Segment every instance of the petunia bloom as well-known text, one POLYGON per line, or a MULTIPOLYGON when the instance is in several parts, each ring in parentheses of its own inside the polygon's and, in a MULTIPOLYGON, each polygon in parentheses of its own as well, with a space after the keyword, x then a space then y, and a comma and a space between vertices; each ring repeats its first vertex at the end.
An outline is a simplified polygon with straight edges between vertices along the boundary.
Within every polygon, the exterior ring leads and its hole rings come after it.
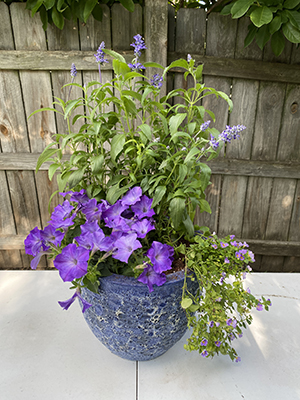
POLYGON ((91 304, 81 297, 79 289, 77 289, 73 296, 69 299, 65 301, 60 301, 58 302, 61 307, 65 310, 67 310, 76 299, 77 298, 81 300, 82 304, 82 313, 84 313, 88 308, 92 306, 92 304, 91 304))
POLYGON ((164 273, 157 273, 153 268, 151 265, 147 264, 147 266, 141 274, 137 279, 138 281, 147 285, 150 293, 151 292, 153 291, 153 285, 162 286, 166 281, 166 277, 164 273))
POLYGON ((114 247, 118 249, 113 253, 112 257, 119 260, 120 261, 127 263, 130 256, 133 252, 135 250, 142 247, 141 243, 137 240, 137 236, 134 232, 133 234, 129 234, 125 236, 123 236, 119 239, 115 241, 114 246, 114 247))
POLYGON ((63 281, 72 281, 75 279, 83 277, 87 272, 88 263, 90 251, 81 246, 77 247, 75 243, 72 243, 63 248, 61 253, 54 258, 54 265, 58 270, 61 277, 63 281))
POLYGON ((173 247, 156 241, 153 241, 151 248, 148 250, 147 255, 152 263, 153 265, 154 270, 158 273, 168 270, 172 268, 173 257, 174 251, 173 247))
POLYGON ((141 219, 147 217, 151 217, 156 214, 155 213, 153 209, 151 208, 152 206, 153 199, 148 198, 146 195, 143 195, 140 200, 131 207, 132 211, 134 212, 138 219, 141 219))

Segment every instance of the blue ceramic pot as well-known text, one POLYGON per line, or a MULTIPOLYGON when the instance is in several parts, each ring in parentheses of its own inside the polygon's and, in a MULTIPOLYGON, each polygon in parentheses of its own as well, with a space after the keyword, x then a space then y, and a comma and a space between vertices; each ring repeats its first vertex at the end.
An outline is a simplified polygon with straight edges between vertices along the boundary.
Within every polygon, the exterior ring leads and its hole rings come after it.
MULTIPOLYGON (((95 294, 86 288, 82 290, 82 297, 93 305, 83 315, 92 331, 99 340, 113 353, 128 360, 143 361, 154 359, 167 351, 183 336, 187 329, 187 319, 184 311, 181 307, 182 288, 184 277, 184 271, 167 275, 167 282, 160 287, 154 286, 153 292, 149 293, 148 287, 133 278, 120 275, 112 275, 108 277, 101 278, 99 292, 95 294)), ((197 285, 188 279, 190 290, 196 291, 197 285)))

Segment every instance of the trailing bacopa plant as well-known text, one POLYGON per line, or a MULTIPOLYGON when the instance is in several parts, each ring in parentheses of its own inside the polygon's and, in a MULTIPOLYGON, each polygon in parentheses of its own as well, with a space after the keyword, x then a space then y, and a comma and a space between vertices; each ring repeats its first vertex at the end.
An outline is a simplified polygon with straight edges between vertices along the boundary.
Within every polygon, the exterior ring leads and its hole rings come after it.
POLYGON ((50 161, 49 176, 51 180, 56 172, 60 194, 65 198, 63 203, 55 207, 48 225, 43 229, 34 228, 25 241, 25 251, 34 257, 30 266, 35 270, 42 255, 46 255, 52 259, 63 281, 71 282, 76 293, 68 300, 59 303, 66 310, 78 297, 82 303, 84 313, 91 305, 80 296, 83 286, 97 293, 100 278, 114 273, 134 277, 153 291, 153 286, 162 286, 166 281, 166 274, 174 272, 175 267, 186 272, 181 306, 186 310, 189 325, 193 330, 187 346, 189 350, 199 350, 203 356, 212 356, 220 352, 238 360, 230 341, 241 334, 241 328, 251 322, 250 309, 266 307, 271 303, 265 299, 259 300, 242 288, 242 277, 250 269, 249 263, 254 261, 253 254, 247 248, 247 244, 234 242, 233 237, 220 240, 203 226, 201 235, 193 222, 196 210, 211 212, 205 197, 205 190, 209 184, 211 171, 206 162, 217 155, 224 144, 238 138, 245 127, 241 125, 225 127, 221 133, 210 126, 210 120, 214 120, 214 114, 199 104, 204 96, 213 95, 225 99, 231 109, 231 101, 225 93, 206 87, 202 80, 202 65, 196 66, 191 56, 174 62, 166 68, 153 62, 141 63, 141 53, 146 47, 141 35, 135 35, 133 44, 135 58, 128 64, 120 54, 106 49, 103 41, 94 55, 99 68, 99 82, 91 82, 83 86, 75 82, 77 74, 76 66, 72 64, 71 72, 72 82, 66 85, 69 99, 72 86, 78 86, 84 95, 72 101, 56 98, 55 105, 62 109, 47 108, 36 111, 52 110, 63 115, 67 121, 68 132, 56 134, 55 139, 43 152, 38 161, 37 171, 45 161, 50 161), (174 89, 161 98, 160 91, 167 72, 174 67, 183 68, 185 79, 190 75, 194 83, 190 89, 174 89), (102 82, 101 66, 109 61, 110 56, 113 60, 114 78, 108 82, 102 82), (161 68, 162 74, 148 78, 141 73, 148 67, 161 68), (197 280, 199 289, 196 294, 188 292, 187 279, 197 280), (83 122, 78 132, 73 130, 74 122, 83 122), (70 158, 62 157, 67 146, 71 152, 70 158), (171 98, 180 98, 180 103, 171 104, 171 98))

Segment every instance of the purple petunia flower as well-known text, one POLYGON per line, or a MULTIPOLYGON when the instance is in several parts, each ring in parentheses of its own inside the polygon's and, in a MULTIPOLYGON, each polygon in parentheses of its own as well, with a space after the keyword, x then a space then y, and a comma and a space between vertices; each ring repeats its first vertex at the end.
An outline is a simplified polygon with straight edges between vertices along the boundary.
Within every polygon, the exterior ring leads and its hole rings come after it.
POLYGON ((159 89, 162 87, 163 83, 163 78, 158 74, 154 74, 150 81, 150 83, 154 88, 159 89))
POLYGON ((141 243, 137 240, 137 236, 134 232, 133 234, 129 234, 125 236, 123 236, 119 239, 115 241, 114 246, 114 247, 118 249, 113 253, 112 257, 119 260, 120 261, 125 262, 127 263, 130 256, 133 252, 135 250, 142 247, 141 243))
POLYGON ((106 205, 103 203, 97 203, 97 200, 94 198, 87 202, 83 205, 81 211, 85 214, 86 218, 89 222, 98 221, 100 221, 104 210, 106 209, 106 205))
POLYGON ((119 219, 120 218, 122 213, 126 210, 127 206, 122 204, 121 200, 119 200, 113 205, 112 205, 106 209, 103 213, 103 218, 105 222, 109 222, 109 220, 113 220, 117 218, 119 219))
POLYGON ((81 300, 82 304, 82 313, 84 313, 88 308, 92 306, 92 304, 88 303, 85 299, 84 300, 80 294, 80 293, 79 289, 77 289, 73 296, 69 299, 65 301, 60 301, 58 302, 61 307, 65 310, 69 310, 68 309, 74 301, 78 298, 81 300))
POLYGON ((56 206, 51 216, 51 220, 48 222, 56 229, 63 228, 67 228, 73 225, 73 221, 76 215, 76 213, 71 214, 74 209, 72 205, 70 204, 68 200, 65 200, 62 205, 60 205, 56 206))
POLYGON ((151 265, 147 264, 147 266, 141 274, 137 279, 138 281, 142 283, 147 284, 149 291, 150 292, 154 291, 153 290, 153 285, 162 286, 166 281, 166 277, 164 273, 157 273, 151 265))
POLYGON ((55 229, 51 224, 47 226, 46 226, 42 232, 41 230, 41 236, 44 241, 45 244, 48 245, 51 243, 52 244, 55 246, 60 246, 63 239, 65 235, 65 233, 55 229))
POLYGON ((96 221, 89 222, 91 221, 86 221, 85 224, 81 225, 81 230, 82 234, 88 232, 93 233, 99 231, 101 229, 98 223, 98 221, 94 220, 96 221))
POLYGON ((148 198, 146 195, 143 195, 140 200, 131 207, 132 210, 135 214, 138 219, 142 219, 145 217, 151 217, 156 214, 155 213, 153 209, 151 208, 153 200, 153 199, 148 198))
POLYGON ((59 273, 63 281, 72 281, 75 279, 83 277, 87 272, 88 263, 89 257, 90 252, 86 249, 80 246, 77 248, 76 244, 72 243, 63 248, 61 253, 54 258, 54 265, 59 271, 59 273))
POLYGON ((121 205, 124 206, 131 206, 138 202, 141 198, 142 194, 142 189, 139 187, 134 187, 128 191, 123 197, 120 201, 121 205))
POLYGON ((149 220, 146 218, 143 219, 132 224, 131 229, 136 233, 138 238, 145 238, 148 232, 152 231, 150 230, 155 230, 155 227, 154 222, 152 218, 149 220))
POLYGON ((41 231, 36 227, 35 227, 26 238, 24 242, 25 246, 25 251, 26 253, 35 257, 42 249, 43 243, 43 239, 41 235, 41 231))
POLYGON ((154 270, 158 273, 168 270, 172 268, 173 257, 174 251, 173 247, 156 241, 153 241, 153 242, 150 249, 148 250, 147 255, 149 258, 153 265, 154 270))

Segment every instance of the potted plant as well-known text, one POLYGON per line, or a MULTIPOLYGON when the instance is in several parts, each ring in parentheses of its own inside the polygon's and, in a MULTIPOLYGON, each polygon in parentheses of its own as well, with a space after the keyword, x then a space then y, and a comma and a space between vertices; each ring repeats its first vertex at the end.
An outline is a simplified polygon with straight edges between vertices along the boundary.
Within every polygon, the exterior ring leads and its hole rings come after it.
POLYGON ((38 160, 37 171, 45 161, 50 161, 49 176, 51 180, 57 172, 58 187, 64 201, 54 209, 48 225, 42 230, 34 228, 25 240, 25 251, 34 257, 30 265, 34 270, 43 254, 51 257, 63 281, 70 281, 75 292, 69 300, 58 302, 66 310, 78 297, 86 320, 97 337, 113 352, 123 357, 136 360, 146 360, 159 356, 180 339, 189 326, 192 332, 186 348, 198 351, 205 357, 228 353, 232 360, 240 361, 231 341, 242 335, 242 328, 251 323, 250 308, 268 309, 270 300, 256 298, 242 286, 243 277, 252 269, 249 265, 255 258, 246 243, 236 242, 233 236, 220 239, 206 227, 195 226, 193 222, 196 210, 211 212, 204 192, 209 183, 211 171, 206 161, 217 156, 223 144, 236 139, 245 128, 241 125, 225 128, 221 133, 210 127, 209 117, 214 120, 214 114, 200 105, 201 98, 211 95, 223 98, 232 109, 232 103, 226 94, 207 87, 202 82, 202 65, 196 66, 191 56, 174 62, 166 68, 151 62, 142 64, 140 60, 141 52, 146 47, 141 35, 135 35, 133 44, 135 58, 128 65, 122 55, 106 49, 103 41, 95 55, 99 68, 99 82, 90 82, 84 87, 74 82, 77 72, 74 64, 71 69, 72 83, 66 85, 71 90, 73 85, 81 87, 83 97, 67 101, 57 98, 55 102, 62 110, 46 108, 34 112, 50 110, 63 114, 68 124, 68 132, 56 134, 54 142, 47 146, 38 160), (173 90, 161 97, 159 93, 166 74, 173 66, 184 69, 185 79, 189 74, 195 83, 191 88, 173 90), (114 80, 102 84, 101 65, 108 62, 107 55, 113 59, 114 80), (149 80, 142 72, 149 67, 161 68, 162 76, 156 74, 149 80), (81 119, 82 125, 79 131, 72 131, 72 125, 81 119), (71 156, 67 159, 62 155, 67 146, 71 151, 71 156), (172 104, 172 98, 181 98, 180 103, 172 104))

